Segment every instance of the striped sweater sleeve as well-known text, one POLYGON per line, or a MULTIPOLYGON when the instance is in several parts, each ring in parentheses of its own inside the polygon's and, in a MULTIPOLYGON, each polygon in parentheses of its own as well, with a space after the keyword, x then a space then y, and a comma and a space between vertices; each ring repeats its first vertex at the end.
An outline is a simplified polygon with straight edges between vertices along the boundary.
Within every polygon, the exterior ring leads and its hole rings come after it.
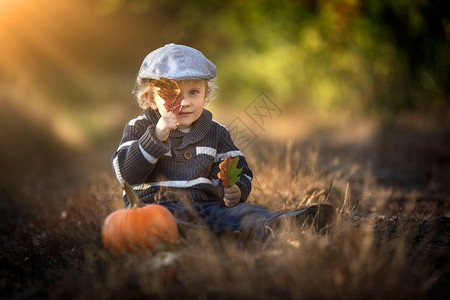
POLYGON ((129 122, 125 127, 122 139, 117 151, 113 154, 112 159, 113 168, 120 183, 124 180, 133 185, 144 183, 149 175, 152 171, 158 159, 170 151, 170 145, 161 142, 154 134, 154 125, 144 118, 140 117, 129 122))
POLYGON ((239 156, 239 161, 237 167, 243 169, 236 184, 240 188, 241 192, 241 197, 240 202, 242 203, 246 201, 251 192, 253 175, 242 152, 238 149, 232 140, 229 131, 223 126, 220 134, 220 138, 219 145, 217 153, 217 163, 213 167, 215 172, 219 172, 219 165, 222 159, 224 159, 230 155, 233 157, 239 156))

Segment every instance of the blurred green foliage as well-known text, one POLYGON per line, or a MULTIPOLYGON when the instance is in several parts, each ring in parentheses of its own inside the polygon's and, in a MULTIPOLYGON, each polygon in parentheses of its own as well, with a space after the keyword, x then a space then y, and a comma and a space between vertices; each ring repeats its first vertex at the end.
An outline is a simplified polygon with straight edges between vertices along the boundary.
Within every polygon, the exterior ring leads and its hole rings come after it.
POLYGON ((221 88, 221 99, 238 103, 248 103, 261 90, 265 90, 279 102, 321 109, 355 109, 359 111, 397 112, 405 110, 440 109, 447 106, 449 88, 448 87, 450 22, 448 0, 345 0, 337 1, 315 0, 299 0, 211 1, 189 0, 182 1, 142 0, 127 1, 113 0, 104 0, 97 3, 111 14, 123 11, 150 19, 154 16, 162 21, 159 39, 162 43, 171 42, 188 44, 197 47, 215 62, 219 70, 218 83, 221 88))
MULTIPOLYGON (((41 24, 29 23, 29 28, 37 27, 52 45, 59 45, 64 61, 71 61, 70 65, 58 64, 51 53, 41 62, 35 76, 48 81, 39 83, 69 109, 95 102, 110 102, 129 97, 135 75, 145 54, 170 42, 189 45, 200 50, 218 66, 219 103, 234 104, 241 107, 249 104, 263 89, 281 106, 333 111, 348 110, 359 112, 395 113, 407 110, 424 111, 448 111, 450 48, 450 28, 449 5, 447 0, 259 0, 247 1, 183 0, 74 0, 73 6, 58 4, 61 8, 48 15, 43 14, 41 24)), ((29 46, 38 52, 42 47, 29 46)))

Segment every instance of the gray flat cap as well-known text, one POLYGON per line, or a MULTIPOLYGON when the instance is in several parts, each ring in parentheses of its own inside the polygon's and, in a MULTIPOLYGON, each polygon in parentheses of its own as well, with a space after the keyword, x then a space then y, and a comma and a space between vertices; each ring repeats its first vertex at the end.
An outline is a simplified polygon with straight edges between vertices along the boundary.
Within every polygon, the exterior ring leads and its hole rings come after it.
POLYGON ((213 79, 216 75, 216 66, 210 61, 199 51, 190 47, 171 43, 164 46, 153 51, 146 56, 137 75, 141 78, 158 79, 165 77, 174 80, 199 79, 213 79))

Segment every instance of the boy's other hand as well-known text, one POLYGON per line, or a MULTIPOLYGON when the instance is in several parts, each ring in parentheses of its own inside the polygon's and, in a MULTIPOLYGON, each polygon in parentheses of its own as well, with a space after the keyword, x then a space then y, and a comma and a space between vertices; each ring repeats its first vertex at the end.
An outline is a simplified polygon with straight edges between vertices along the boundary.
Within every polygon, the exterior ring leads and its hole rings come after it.
POLYGON ((228 188, 225 187, 224 190, 224 202, 227 207, 233 207, 239 204, 241 196, 241 192, 240 188, 236 185, 234 185, 228 188))
POLYGON ((176 116, 173 112, 169 112, 161 116, 161 117, 158 121, 155 128, 155 134, 157 138, 163 142, 165 142, 168 138, 171 131, 176 129, 177 127, 177 120, 176 116))

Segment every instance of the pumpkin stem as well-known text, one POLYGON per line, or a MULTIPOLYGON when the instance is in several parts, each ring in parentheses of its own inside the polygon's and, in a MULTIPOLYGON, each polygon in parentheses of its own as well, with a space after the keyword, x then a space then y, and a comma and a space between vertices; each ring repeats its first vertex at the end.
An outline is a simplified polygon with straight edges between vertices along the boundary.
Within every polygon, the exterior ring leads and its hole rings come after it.
POLYGON ((133 189, 131 185, 127 182, 126 181, 122 181, 121 186, 122 188, 125 192, 127 196, 128 200, 130 204, 129 208, 132 209, 143 207, 145 204, 141 201, 139 197, 133 189))

